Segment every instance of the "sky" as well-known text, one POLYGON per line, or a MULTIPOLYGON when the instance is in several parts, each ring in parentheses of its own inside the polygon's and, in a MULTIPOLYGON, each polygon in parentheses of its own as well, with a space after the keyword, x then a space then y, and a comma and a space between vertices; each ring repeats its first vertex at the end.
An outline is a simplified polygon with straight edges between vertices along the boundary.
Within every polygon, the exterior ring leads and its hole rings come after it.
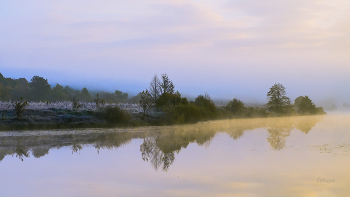
POLYGON ((57 83, 74 87, 110 91, 119 90, 135 94, 147 88, 153 76, 166 73, 182 95, 193 97, 206 92, 214 99, 230 99, 237 98, 247 102, 266 102, 266 93, 274 83, 282 83, 286 88, 287 94, 292 100, 301 95, 307 95, 316 102, 333 101, 350 103, 350 92, 348 86, 350 79, 350 0, 247 0, 243 1, 233 0, 141 0, 59 0, 0 0, 0 72, 6 77, 16 78, 24 77, 29 80, 35 75, 47 78, 52 86, 57 83))

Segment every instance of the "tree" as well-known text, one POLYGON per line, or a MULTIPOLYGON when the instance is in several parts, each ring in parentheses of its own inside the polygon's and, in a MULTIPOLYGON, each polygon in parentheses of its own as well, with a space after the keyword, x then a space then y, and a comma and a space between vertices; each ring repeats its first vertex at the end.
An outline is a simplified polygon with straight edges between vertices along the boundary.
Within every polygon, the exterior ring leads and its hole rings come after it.
POLYGON ((168 74, 162 74, 162 81, 160 82, 160 86, 161 88, 160 89, 162 94, 165 93, 175 94, 174 93, 174 86, 172 81, 170 80, 169 79, 167 75, 168 74))
POLYGON ((317 109, 315 105, 312 101, 308 96, 300 96, 296 99, 295 100, 295 107, 302 113, 316 114, 317 113, 317 109))
POLYGON ((105 101, 104 100, 99 98, 99 94, 97 93, 96 97, 98 98, 94 99, 94 100, 96 104, 96 108, 99 108, 101 103, 103 106, 105 103, 105 101))
POLYGON ((207 93, 203 96, 204 95, 200 95, 195 99, 194 104, 195 105, 203 109, 202 114, 203 112, 203 116, 205 116, 209 118, 213 118, 215 116, 216 112, 216 107, 214 103, 211 99, 209 95, 207 93))
POLYGON ((127 100, 128 98, 128 93, 124 93, 123 92, 122 97, 123 100, 127 100))
POLYGON ((116 90, 115 93, 114 93, 117 98, 120 99, 122 98, 123 92, 122 92, 118 90, 116 90))
POLYGON ((140 106, 142 107, 144 114, 144 116, 147 110, 148 110, 152 103, 152 99, 150 94, 149 93, 147 89, 145 91, 141 92, 141 96, 140 94, 141 97, 139 103, 140 101, 140 106))
POLYGON ((181 98, 181 95, 178 91, 174 94, 166 92, 165 92, 160 96, 156 102, 156 106, 157 108, 172 107, 182 104, 184 105, 188 104, 188 102, 186 98, 181 98))
POLYGON ((232 113, 232 114, 237 115, 241 115, 244 111, 245 107, 243 102, 242 101, 235 98, 233 100, 229 102, 226 106, 226 109, 232 113))
POLYGON ((80 105, 79 102, 77 98, 75 97, 77 96, 74 96, 72 102, 72 107, 75 111, 76 110, 81 107, 81 103, 80 105))
POLYGON ((48 84, 48 80, 38 76, 34 76, 31 80, 30 85, 31 91, 30 89, 32 100, 36 101, 40 101, 47 100, 51 90, 51 86, 48 84))
POLYGON ((152 79, 151 83, 150 84, 148 93, 150 94, 152 102, 152 104, 155 104, 157 100, 161 94, 161 89, 160 82, 156 74, 152 79))
POLYGON ((63 90, 65 93, 66 94, 67 94, 69 98, 73 98, 74 96, 78 96, 80 95, 80 91, 79 90, 75 90, 68 86, 65 86, 63 90))
POLYGON ((136 104, 140 103, 141 95, 142 92, 140 92, 135 96, 131 97, 129 100, 129 102, 136 104))
POLYGON ((115 93, 114 93, 117 98, 125 101, 126 100, 128 99, 128 93, 124 93, 118 90, 116 90, 115 93))
POLYGON ((268 103, 267 104, 268 109, 274 112, 279 113, 285 113, 288 107, 290 107, 290 100, 286 95, 285 87, 282 84, 278 83, 272 86, 267 94, 268 103))
POLYGON ((11 99, 16 100, 20 100, 20 98, 22 98, 27 99, 29 94, 30 89, 28 81, 24 78, 14 79, 15 83, 15 87, 14 85, 13 88, 11 95, 11 99))
POLYGON ((62 86, 57 83, 55 87, 52 90, 52 95, 51 93, 52 97, 51 100, 54 101, 62 101, 67 100, 68 96, 68 95, 64 90, 63 86, 62 86))
MULTIPOLYGON (((2 99, 3 91, 4 87, 3 89, 3 85, 4 84, 0 83, 0 101, 2 99)), ((0 77, 1 77, 1 73, 0 72, 0 77)), ((1 78, 0 78, 0 79, 1 79, 1 78)))
POLYGON ((30 105, 28 103, 27 101, 22 101, 23 99, 22 97, 20 101, 16 101, 12 103, 13 107, 18 119, 22 117, 23 113, 26 111, 25 107, 30 105))
POLYGON ((80 97, 82 100, 86 102, 91 100, 91 96, 89 92, 86 87, 84 87, 81 92, 80 97))
POLYGON ((297 109, 301 101, 304 97, 302 96, 297 97, 294 101, 294 105, 297 109))

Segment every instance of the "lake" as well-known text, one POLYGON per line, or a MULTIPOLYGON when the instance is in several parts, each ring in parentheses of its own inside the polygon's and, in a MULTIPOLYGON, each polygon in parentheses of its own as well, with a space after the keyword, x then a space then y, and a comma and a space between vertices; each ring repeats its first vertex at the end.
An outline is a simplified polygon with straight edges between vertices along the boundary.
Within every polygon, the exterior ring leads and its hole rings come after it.
POLYGON ((190 125, 155 127, 144 127, 125 129, 95 129, 0 132, 0 196, 61 196, 204 196, 346 196, 350 194, 350 115, 342 114, 330 114, 332 115, 258 119, 244 119, 211 121, 190 125))

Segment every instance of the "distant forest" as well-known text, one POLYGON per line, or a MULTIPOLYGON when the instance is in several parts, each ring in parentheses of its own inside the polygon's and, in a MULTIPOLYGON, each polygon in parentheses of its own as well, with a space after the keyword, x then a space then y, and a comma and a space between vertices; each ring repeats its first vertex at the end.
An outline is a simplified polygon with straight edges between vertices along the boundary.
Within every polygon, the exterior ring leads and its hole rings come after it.
POLYGON ((162 111, 172 115, 172 120, 174 115, 182 122, 193 122, 190 119, 200 120, 219 119, 226 117, 262 117, 286 115, 307 114, 324 114, 323 107, 317 107, 308 96, 300 96, 292 103, 290 99, 286 95, 285 87, 281 84, 277 83, 273 85, 267 93, 268 102, 264 105, 260 107, 251 107, 247 106, 240 100, 235 98, 229 102, 226 106, 219 107, 215 105, 208 94, 200 95, 193 101, 188 101, 186 97, 181 97, 180 91, 175 91, 175 85, 169 78, 167 74, 162 74, 160 80, 155 74, 150 83, 149 88, 141 92, 136 96, 129 98, 128 94, 118 90, 113 93, 105 92, 99 92, 92 95, 86 87, 81 90, 76 90, 68 86, 64 87, 58 83, 52 88, 47 79, 39 76, 33 76, 29 83, 25 78, 14 79, 10 78, 5 78, 0 72, 0 97, 1 101, 18 101, 22 99, 28 101, 41 102, 55 102, 59 101, 88 102, 102 101, 104 103, 133 103, 140 104, 145 113, 150 110, 162 111))
POLYGON ((198 95, 194 100, 190 101, 185 97, 182 97, 180 92, 175 89, 175 84, 169 78, 167 74, 162 74, 159 79, 155 74, 148 87, 136 96, 129 98, 127 93, 116 90, 114 93, 102 92, 91 94, 85 87, 81 90, 75 90, 70 87, 57 84, 53 88, 49 85, 48 80, 38 76, 34 76, 29 82, 24 78, 17 79, 5 78, 0 73, 0 97, 2 101, 12 101, 13 110, 3 110, 1 120, 3 125, 2 129, 35 128, 58 128, 91 127, 126 126, 149 125, 168 125, 194 123, 201 121, 235 118, 252 118, 325 114, 323 107, 317 107, 308 96, 300 96, 295 99, 294 104, 286 94, 285 88, 282 84, 276 83, 268 90, 266 96, 268 100, 266 104, 258 106, 247 106, 240 100, 235 98, 230 101, 224 106, 217 106, 206 92, 204 95, 198 95), (32 110, 25 114, 25 107, 30 105, 27 101, 32 101, 36 102, 41 101, 47 102, 68 101, 72 101, 73 110, 63 109, 50 109, 51 119, 47 122, 48 116, 46 111, 32 110), (127 103, 125 102, 139 104, 143 112, 132 113, 115 105, 104 105, 104 103, 127 103), (78 111, 81 102, 95 102, 97 107, 93 110, 87 111, 86 110, 78 111), (33 118, 35 113, 40 114, 33 118), (84 119, 89 116, 91 119, 84 119), (31 118, 22 118, 26 116, 31 118))
POLYGON ((61 84, 57 84, 53 87, 49 84, 47 79, 39 76, 33 76, 29 82, 24 78, 15 79, 9 78, 5 78, 0 72, 0 101, 12 101, 19 100, 22 98, 25 100, 38 102, 40 101, 45 102, 70 101, 74 98, 76 98, 80 101, 87 102, 93 102, 97 95, 99 93, 99 98, 103 100, 108 103, 139 103, 140 98, 140 94, 136 96, 129 98, 129 94, 115 89, 115 93, 104 92, 94 92, 94 94, 84 87, 82 90, 77 90, 70 87, 68 85, 63 87, 61 84))

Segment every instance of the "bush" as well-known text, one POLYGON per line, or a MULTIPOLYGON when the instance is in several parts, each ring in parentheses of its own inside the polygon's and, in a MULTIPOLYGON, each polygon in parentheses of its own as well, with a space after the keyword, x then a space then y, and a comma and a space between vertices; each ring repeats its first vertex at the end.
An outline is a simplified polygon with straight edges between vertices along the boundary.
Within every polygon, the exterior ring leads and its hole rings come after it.
POLYGON ((173 109, 168 115, 172 116, 173 122, 178 124, 189 123, 195 123, 203 119, 201 118, 203 117, 201 111, 197 106, 193 105, 179 105, 173 108, 173 109))
POLYGON ((264 117, 268 117, 269 115, 269 113, 264 109, 262 109, 254 107, 247 107, 245 113, 245 117, 249 118, 264 117))
POLYGON ((201 112, 205 118, 206 119, 214 118, 216 114, 216 107, 214 103, 210 98, 209 95, 206 94, 205 96, 201 95, 198 96, 195 100, 193 104, 198 107, 199 107, 201 112))
POLYGON ((312 101, 308 96, 300 96, 296 99, 295 100, 295 106, 301 114, 325 114, 325 113, 322 107, 316 107, 314 103, 312 101))
POLYGON ((103 109, 102 114, 103 118, 109 122, 109 123, 114 124, 119 124, 124 125, 129 124, 130 120, 130 116, 131 117, 129 113, 121 109, 117 106, 108 106, 103 109))
POLYGON ((232 113, 232 115, 237 116, 242 116, 243 112, 244 114, 245 108, 244 103, 242 101, 235 98, 226 105, 226 109, 232 113))
POLYGON ((21 97, 21 101, 16 101, 12 103, 14 104, 12 104, 14 108, 14 110, 16 114, 18 119, 22 117, 23 113, 26 111, 25 107, 30 105, 28 103, 27 101, 22 101, 22 99, 21 97))

